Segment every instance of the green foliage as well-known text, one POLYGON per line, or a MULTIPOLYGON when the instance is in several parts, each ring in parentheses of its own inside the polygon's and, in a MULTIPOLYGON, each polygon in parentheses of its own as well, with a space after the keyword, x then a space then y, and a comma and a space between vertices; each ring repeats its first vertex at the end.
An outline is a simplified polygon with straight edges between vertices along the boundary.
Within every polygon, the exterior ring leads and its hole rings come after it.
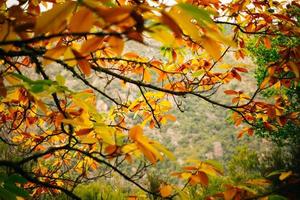
POLYGON ((8 176, 4 174, 0 174, 0 199, 7 200, 15 200, 17 196, 24 197, 28 197, 29 195, 29 193, 24 189, 20 187, 19 188, 19 184, 23 184, 27 182, 27 180, 20 176, 15 174, 8 176))
MULTIPOLYGON (((283 44, 285 48, 294 48, 300 45, 300 39, 295 37, 277 36, 279 37, 274 37, 271 41, 272 48, 269 49, 256 37, 252 39, 248 42, 248 49, 256 64, 257 64, 257 68, 255 72, 255 76, 257 80, 258 85, 261 84, 265 77, 268 76, 268 65, 272 63, 278 62, 281 56, 280 54, 280 50, 283 44)), ((279 130, 270 132, 270 131, 266 129, 262 122, 260 125, 259 123, 256 129, 256 135, 261 137, 270 139, 280 145, 287 144, 291 142, 295 144, 300 144, 300 128, 299 124, 295 124, 288 121, 284 126, 276 128, 279 130)), ((300 108, 300 84, 295 85, 293 81, 290 88, 282 87, 280 89, 276 89, 273 87, 267 89, 262 92, 263 97, 268 98, 277 95, 285 95, 289 100, 290 104, 287 108, 286 113, 291 112, 299 112, 300 108)))
POLYGON ((83 199, 81 200, 120 200, 124 199, 125 200, 130 195, 126 191, 121 189, 120 187, 114 186, 111 184, 107 182, 103 182, 97 181, 98 182, 94 182, 86 184, 82 184, 80 185, 75 189, 75 193, 83 199))

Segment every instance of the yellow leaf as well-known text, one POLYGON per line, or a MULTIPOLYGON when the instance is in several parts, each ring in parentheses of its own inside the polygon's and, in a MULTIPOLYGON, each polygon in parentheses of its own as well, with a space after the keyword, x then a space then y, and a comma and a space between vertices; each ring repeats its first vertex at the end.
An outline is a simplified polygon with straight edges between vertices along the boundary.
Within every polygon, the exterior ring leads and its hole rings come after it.
POLYGON ((109 127, 105 126, 100 126, 102 127, 97 127, 95 130, 95 131, 97 134, 105 143, 110 144, 115 144, 113 132, 113 129, 109 127))
POLYGON ((269 76, 265 78, 262 82, 260 86, 260 89, 264 89, 266 87, 270 80, 270 77, 269 76))
POLYGON ((279 177, 279 178, 281 181, 286 179, 287 178, 291 175, 292 175, 292 171, 287 171, 289 172, 282 172, 280 176, 279 177))
POLYGON ((56 47, 55 47, 46 51, 46 54, 45 52, 44 57, 45 57, 42 63, 43 65, 47 65, 53 62, 54 61, 50 59, 60 59, 58 58, 63 55, 67 49, 67 47, 65 46, 58 46, 56 47), (47 59, 48 57, 49 59, 47 59))
POLYGON ((21 81, 21 80, 12 75, 6 75, 5 77, 6 81, 12 85, 16 85, 20 83, 21 81))
POLYGON ((183 172, 181 175, 181 178, 186 179, 190 178, 192 175, 192 174, 187 172, 183 172))
POLYGON ((178 7, 174 6, 169 12, 170 17, 176 22, 183 31, 185 33, 189 35, 192 39, 196 41, 200 41, 201 40, 201 36, 199 30, 192 21, 193 20, 191 16, 187 13, 178 7))
POLYGON ((68 66, 72 67, 76 65, 77 63, 77 61, 75 56, 72 50, 72 48, 68 47, 65 52, 64 55, 64 61, 68 66))
POLYGON ((78 126, 87 127, 87 124, 86 124, 80 120, 76 118, 77 119, 63 119, 62 122, 64 123, 73 125, 78 126))
POLYGON ((162 197, 167 197, 171 195, 172 191, 172 187, 169 185, 164 185, 160 187, 160 193, 162 197))
POLYGON ((40 100, 37 100, 36 98, 35 102, 41 111, 45 114, 46 114, 48 113, 48 109, 47 106, 44 104, 45 103, 40 100))
POLYGON ((155 141, 152 141, 152 145, 161 152, 169 158, 169 159, 174 160, 176 159, 173 153, 168 150, 162 145, 159 143, 155 141))
POLYGON ((98 139, 97 138, 85 137, 80 140, 81 142, 82 143, 93 144, 98 142, 98 139))
POLYGON ((250 179, 252 180, 248 180, 246 183, 254 185, 265 186, 269 186, 271 183, 272 182, 266 179, 250 179))
POLYGON ((66 21, 66 20, 71 13, 73 9, 74 9, 76 5, 76 1, 66 1, 65 3, 61 4, 55 4, 53 8, 50 10, 42 13, 37 19, 35 29, 35 34, 38 35, 43 33, 52 32, 57 32, 61 31, 62 24, 63 25, 66 21))
POLYGON ((152 38, 160 42, 166 46, 174 46, 175 39, 173 35, 171 33, 166 27, 160 26, 155 26, 151 28, 151 32, 149 34, 152 38))
POLYGON ((203 36, 202 39, 201 45, 202 45, 209 55, 213 56, 212 57, 215 61, 219 59, 221 56, 221 47, 217 42, 206 36, 203 36))
POLYGON ((92 27, 95 20, 94 16, 92 11, 87 8, 83 7, 81 9, 72 16, 69 26, 70 31, 75 32, 89 32, 92 27))

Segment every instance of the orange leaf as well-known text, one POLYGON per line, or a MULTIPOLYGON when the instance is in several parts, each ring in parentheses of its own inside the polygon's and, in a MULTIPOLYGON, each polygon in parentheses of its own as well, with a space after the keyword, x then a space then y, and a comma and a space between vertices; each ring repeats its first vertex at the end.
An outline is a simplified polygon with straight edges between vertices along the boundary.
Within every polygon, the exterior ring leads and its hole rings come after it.
POLYGON ((81 9, 72 16, 69 26, 70 31, 75 32, 88 32, 92 27, 95 20, 92 12, 88 9, 84 7, 81 8, 81 9))
POLYGON ((63 55, 67 49, 67 46, 58 46, 56 47, 55 47, 46 51, 46 53, 44 55, 44 59, 42 63, 43 65, 47 65, 53 62, 54 61, 50 59, 59 59, 59 57, 63 55))
POLYGON ((224 199, 227 200, 232 200, 236 194, 237 192, 238 191, 234 188, 232 188, 228 190, 223 193, 224 195, 224 199))
POLYGON ((97 11, 97 15, 103 18, 105 22, 110 23, 116 23, 121 22, 130 16, 131 11, 132 13, 132 8, 126 7, 116 7, 114 8, 97 8, 98 12, 97 11))
POLYGON ((247 73, 248 71, 246 68, 238 67, 233 68, 236 69, 238 71, 247 73))
POLYGON ((233 90, 225 90, 224 93, 228 95, 234 95, 239 93, 233 90))
POLYGON ((167 197, 171 195, 172 191, 172 187, 169 185, 164 185, 160 187, 160 193, 162 197, 167 197))
POLYGON ((127 200, 138 200, 138 197, 136 196, 130 195, 132 196, 128 196, 127 200))
POLYGON ((78 61, 78 65, 79 67, 86 76, 87 74, 87 76, 91 74, 91 67, 89 62, 85 59, 81 59, 79 60, 78 61))
POLYGON ((208 186, 208 182, 209 182, 207 174, 201 171, 200 170, 197 174, 199 178, 201 184, 205 186, 208 186))
POLYGON ((108 154, 114 154, 117 150, 117 146, 115 145, 110 145, 105 148, 105 152, 108 154))
POLYGON ((172 121, 176 121, 176 117, 175 116, 170 114, 166 114, 165 116, 164 114, 164 117, 172 121))
POLYGON ((143 133, 143 128, 142 130, 141 126, 138 125, 133 127, 129 130, 129 137, 133 140, 138 140, 138 139, 143 133))
POLYGON ((62 26, 66 21, 67 17, 69 16, 76 5, 76 1, 66 1, 65 3, 61 4, 56 3, 51 10, 44 12, 38 17, 36 21, 35 32, 36 35, 43 33, 52 32, 57 32, 61 31, 62 26))
POLYGON ((93 37, 89 39, 84 42, 81 47, 80 52, 81 53, 84 55, 86 55, 97 50, 99 47, 100 49, 100 47, 103 42, 103 37, 93 37))
POLYGON ((78 136, 85 135, 89 134, 93 129, 91 128, 87 128, 85 129, 81 129, 78 131, 76 131, 76 135, 78 136))
POLYGON ((269 38, 265 37, 263 41, 264 41, 264 44, 267 49, 271 49, 271 40, 270 42, 269 38))
POLYGON ((114 36, 113 36, 109 38, 108 41, 110 47, 113 51, 114 52, 119 55, 121 55, 123 51, 124 46, 124 42, 122 38, 114 36))
POLYGON ((189 182, 191 185, 195 185, 199 183, 200 183, 200 177, 196 175, 192 175, 189 180, 189 182))
POLYGON ((145 68, 143 75, 143 80, 147 83, 151 82, 151 76, 150 72, 146 69, 145 68))

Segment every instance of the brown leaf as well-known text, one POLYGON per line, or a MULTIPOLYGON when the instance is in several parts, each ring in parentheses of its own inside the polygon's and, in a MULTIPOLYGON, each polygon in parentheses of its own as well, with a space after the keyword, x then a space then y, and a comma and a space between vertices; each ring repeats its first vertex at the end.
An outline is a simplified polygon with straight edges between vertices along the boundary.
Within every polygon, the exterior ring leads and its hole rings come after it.
POLYGON ((6 97, 7 93, 7 91, 4 84, 4 80, 3 77, 0 77, 0 96, 5 97, 6 97))
POLYGON ((174 33, 176 38, 181 38, 182 32, 182 31, 178 24, 176 23, 174 19, 169 16, 166 12, 162 12, 161 14, 162 14, 161 18, 162 22, 168 26, 174 33))

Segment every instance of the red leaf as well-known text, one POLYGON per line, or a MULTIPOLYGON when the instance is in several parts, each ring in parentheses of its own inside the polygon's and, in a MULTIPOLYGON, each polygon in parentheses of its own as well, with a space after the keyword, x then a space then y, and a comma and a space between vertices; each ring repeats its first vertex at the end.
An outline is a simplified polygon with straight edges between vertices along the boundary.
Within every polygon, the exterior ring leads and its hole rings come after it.
POLYGON ((234 95, 239 93, 233 90, 225 90, 224 93, 228 95, 234 95))
POLYGON ((241 81, 241 77, 237 72, 236 70, 232 70, 231 72, 232 72, 233 77, 240 81, 241 81))
POLYGON ((236 67, 234 69, 240 72, 244 72, 247 73, 248 71, 246 68, 236 67))

